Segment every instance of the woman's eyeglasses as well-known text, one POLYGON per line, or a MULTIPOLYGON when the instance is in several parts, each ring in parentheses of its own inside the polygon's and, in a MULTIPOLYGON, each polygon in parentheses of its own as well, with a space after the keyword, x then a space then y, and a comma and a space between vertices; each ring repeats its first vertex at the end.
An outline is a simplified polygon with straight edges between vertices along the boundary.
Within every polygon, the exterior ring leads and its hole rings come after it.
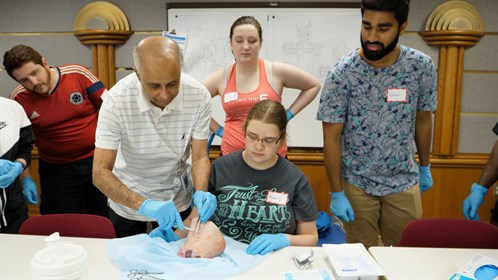
POLYGON ((258 143, 260 141, 265 145, 276 145, 281 138, 282 137, 275 138, 277 137, 269 137, 259 138, 259 136, 255 134, 250 132, 246 132, 246 138, 251 141, 250 142, 254 143, 258 143))

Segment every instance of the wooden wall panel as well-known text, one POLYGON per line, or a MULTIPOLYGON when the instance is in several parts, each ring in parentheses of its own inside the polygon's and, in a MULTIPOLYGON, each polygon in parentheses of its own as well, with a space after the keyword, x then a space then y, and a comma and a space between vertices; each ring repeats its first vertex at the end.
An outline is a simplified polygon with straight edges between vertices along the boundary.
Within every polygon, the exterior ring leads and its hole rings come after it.
MULTIPOLYGON (((423 211, 423 218, 429 218, 445 217, 452 218, 464 218, 462 211, 463 201, 469 194, 471 185, 478 180, 480 174, 488 158, 488 154, 463 154, 454 156, 431 156, 431 170, 434 181, 434 187, 422 194, 423 211)), ((323 163, 323 153, 312 149, 294 150, 291 149, 288 154, 288 159, 297 165, 308 178, 313 188, 319 209, 323 211, 329 212, 330 199, 328 185, 328 181, 323 163)), ((486 197, 478 212, 482 220, 489 221, 491 216, 489 211, 494 205, 497 198, 490 192, 486 197)), ((219 156, 219 151, 211 151, 209 159, 213 160, 219 156)))
POLYGON ((323 165, 298 164, 298 166, 303 172, 307 177, 314 191, 316 201, 320 210, 323 211, 329 212, 330 204, 330 198, 328 186, 328 181, 325 169, 323 165))
MULTIPOLYGON (((438 218, 442 217, 451 218, 464 218, 462 211, 463 201, 470 193, 470 188, 473 183, 477 181, 487 160, 487 156, 481 155, 468 155, 453 159, 433 159, 431 165, 431 169, 434 181, 435 182, 433 188, 423 194, 422 199, 424 211, 423 217, 430 218, 438 218)), ((483 203, 479 208, 478 212, 482 220, 489 221, 491 215, 489 211, 494 205, 497 198, 493 195, 495 188, 491 188, 483 203)))
MULTIPOLYGON (((431 166, 434 182, 434 187, 422 194, 423 218, 438 218, 442 217, 453 218, 464 218, 462 211, 463 201, 469 194, 471 185, 478 179, 486 160, 486 156, 477 156, 474 158, 463 158, 448 160, 443 160, 433 159, 431 166)), ((305 173, 314 189, 316 199, 320 210, 329 212, 329 206, 330 200, 328 186, 328 182, 323 164, 311 164, 297 163, 298 167, 305 173)), ((497 198, 490 192, 486 197, 478 212, 482 220, 489 221, 491 216, 489 211, 494 205, 497 198)))
MULTIPOLYGON (((470 192, 470 187, 472 183, 476 182, 487 160, 488 155, 475 154, 473 155, 461 155, 451 158, 441 158, 435 157, 431 159, 431 169, 434 181, 434 187, 422 194, 423 212, 423 218, 464 218, 462 211, 463 200, 470 192)), ((298 166, 308 178, 313 189, 318 206, 321 211, 329 212, 330 199, 328 185, 328 181, 323 163, 323 154, 319 152, 307 151, 300 151, 296 152, 289 152, 288 158, 298 166)), ((491 193, 488 193, 478 212, 482 221, 489 221, 491 216, 489 211, 494 205, 497 198, 491 193)), ((31 165, 31 169, 33 178, 39 189, 38 162, 38 154, 36 148, 33 153, 33 159, 31 165)), ((29 205, 29 212, 30 216, 35 216, 39 215, 39 205, 29 205)), ((209 158, 213 160, 219 156, 219 151, 212 151, 209 158)), ((492 188, 490 192, 495 191, 492 188)))

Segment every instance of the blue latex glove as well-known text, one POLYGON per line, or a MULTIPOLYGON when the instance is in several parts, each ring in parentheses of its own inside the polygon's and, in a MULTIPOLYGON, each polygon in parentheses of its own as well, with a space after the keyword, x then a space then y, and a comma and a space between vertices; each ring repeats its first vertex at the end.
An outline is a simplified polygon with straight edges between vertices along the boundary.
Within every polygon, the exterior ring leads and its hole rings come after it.
POLYGON ((163 230, 168 229, 175 225, 182 230, 184 230, 184 225, 182 221, 181 217, 175 206, 174 202, 170 200, 164 201, 156 201, 148 199, 143 202, 137 212, 148 217, 156 219, 159 225, 163 230))
POLYGON ((259 254, 264 255, 270 252, 291 245, 289 240, 284 234, 280 233, 278 234, 263 234, 258 236, 251 242, 246 250, 246 253, 253 255, 259 254))
POLYGON ((466 219, 471 220, 480 220, 480 218, 478 214, 477 215, 477 211, 479 207, 483 202, 484 198, 488 191, 488 188, 487 188, 476 183, 474 183, 471 188, 471 194, 464 200, 463 209, 463 213, 466 219))
POLYGON ((10 160, 0 159, 0 175, 2 175, 7 172, 7 171, 10 167, 11 162, 10 160))
POLYGON ((37 189, 36 185, 33 180, 32 177, 27 177, 22 179, 22 180, 24 187, 24 196, 28 203, 33 204, 33 205, 38 203, 38 196, 37 189))
POLYGON ((15 180, 22 172, 23 171, 23 167, 21 163, 16 161, 17 162, 13 162, 8 160, 0 159, 0 188, 4 189, 10 186, 15 180))
POLYGON ((224 129, 224 127, 220 125, 215 134, 221 138, 223 137, 224 129))
POLYGON ((344 222, 350 222, 354 220, 354 213, 351 205, 344 193, 344 189, 340 192, 330 192, 331 200, 330 206, 330 210, 333 214, 344 222))
POLYGON ((430 164, 426 166, 420 166, 419 164, 420 182, 420 189, 421 193, 431 188, 433 184, 432 174, 431 173, 430 168, 430 164))
POLYGON ((209 220, 210 217, 212 216, 216 209, 217 205, 216 197, 212 194, 204 191, 199 190, 194 193, 193 198, 193 202, 195 206, 196 206, 198 210, 198 214, 200 218, 202 223, 204 223, 209 220))
POLYGON ((319 216, 316 221, 316 225, 319 237, 319 238, 323 238, 324 237, 328 234, 329 230, 331 227, 331 219, 330 215, 327 212, 321 211, 319 212, 319 216))
POLYGON ((149 235, 151 238, 155 237, 159 237, 163 239, 167 242, 170 242, 179 240, 179 237, 175 234, 171 228, 166 229, 159 226, 150 232, 149 235))
POLYGON ((287 109, 286 111, 287 117, 287 121, 290 121, 294 116, 294 114, 289 110, 291 109, 287 109))

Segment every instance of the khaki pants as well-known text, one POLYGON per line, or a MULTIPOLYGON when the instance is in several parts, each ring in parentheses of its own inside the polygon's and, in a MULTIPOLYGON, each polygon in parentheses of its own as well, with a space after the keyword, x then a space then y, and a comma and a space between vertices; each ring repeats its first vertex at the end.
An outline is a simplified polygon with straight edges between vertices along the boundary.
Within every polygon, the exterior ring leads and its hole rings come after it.
POLYGON ((347 243, 363 243, 366 248, 378 245, 378 237, 379 233, 384 246, 395 246, 399 241, 403 228, 409 221, 421 218, 422 214, 422 208, 419 185, 418 184, 411 188, 403 192, 385 196, 373 196, 368 194, 362 189, 343 181, 343 186, 345 194, 352 206, 354 213, 354 221, 344 224, 346 235, 347 243))

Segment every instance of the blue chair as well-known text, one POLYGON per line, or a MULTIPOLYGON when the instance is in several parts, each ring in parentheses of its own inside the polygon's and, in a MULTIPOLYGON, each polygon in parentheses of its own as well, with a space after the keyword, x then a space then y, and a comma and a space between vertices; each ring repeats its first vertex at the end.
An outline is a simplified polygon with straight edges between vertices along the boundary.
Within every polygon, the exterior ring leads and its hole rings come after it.
POLYGON ((334 216, 330 216, 328 213, 321 211, 317 220, 317 228, 319 235, 319 239, 317 245, 320 246, 323 244, 339 244, 346 243, 345 231, 344 230, 341 221, 334 216))

